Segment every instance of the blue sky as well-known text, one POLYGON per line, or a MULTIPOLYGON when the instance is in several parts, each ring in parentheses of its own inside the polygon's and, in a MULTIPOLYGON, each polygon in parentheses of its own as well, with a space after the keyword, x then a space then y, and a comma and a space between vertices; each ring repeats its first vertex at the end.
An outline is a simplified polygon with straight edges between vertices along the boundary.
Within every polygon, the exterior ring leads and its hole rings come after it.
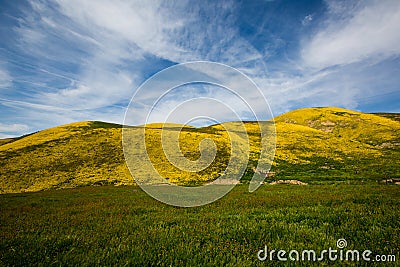
MULTIPOLYGON (((0 138, 19 135, 66 123, 85 120, 99 120, 122 123, 125 111, 130 99, 139 86, 156 72, 178 63, 200 60, 219 62, 237 68, 253 80, 265 95, 275 115, 297 108, 320 106, 337 106, 367 112, 399 112, 400 90, 400 1, 350 1, 144 1, 96 1, 57 0, 53 1, 2 1, 0 7, 0 138)), ((197 90, 196 96, 209 95, 217 91, 197 90)), ((179 93, 172 100, 179 104, 179 93)))

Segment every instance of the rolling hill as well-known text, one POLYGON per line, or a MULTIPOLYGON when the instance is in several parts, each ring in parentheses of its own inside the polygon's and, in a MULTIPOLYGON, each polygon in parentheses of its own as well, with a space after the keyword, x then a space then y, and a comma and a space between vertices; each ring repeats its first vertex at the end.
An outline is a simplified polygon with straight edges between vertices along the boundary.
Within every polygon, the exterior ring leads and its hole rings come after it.
MULTIPOLYGON (((371 181, 400 176, 400 124, 398 114, 368 114, 337 108, 307 108, 289 112, 275 118, 277 143, 275 159, 272 168, 276 175, 268 180, 281 179, 298 179, 313 183, 337 180, 356 180, 371 181)), ((69 124, 41 131, 19 138, 0 140, 0 193, 34 191, 92 185, 103 185, 107 184, 122 185, 135 183, 125 163, 122 145, 122 125, 93 121, 69 124)), ((231 143, 224 128, 235 128, 234 122, 200 128, 173 124, 169 125, 153 124, 145 126, 146 138, 150 158, 156 170, 174 183, 186 185, 198 185, 213 180, 223 173, 229 161, 231 148, 231 143), (179 144, 183 156, 192 161, 201 158, 203 150, 198 150, 204 138, 214 141, 216 149, 215 160, 205 169, 197 173, 179 170, 176 166, 169 164, 161 146, 161 127, 168 136, 178 133, 179 144)), ((246 130, 250 138, 250 161, 242 180, 249 180, 253 174, 253 168, 259 153, 260 131, 255 122, 245 122, 246 130)), ((142 175, 148 172, 145 166, 137 166, 134 171, 142 175)), ((232 137, 241 140, 241 132, 232 137)), ((204 146, 205 152, 209 146, 204 146)))
POLYGON ((388 177, 399 176, 400 129, 398 121, 383 116, 368 114, 337 108, 309 108, 292 111, 275 118, 278 136, 277 147, 277 156, 275 162, 279 173, 284 176, 300 176, 307 180, 322 179, 378 179, 388 177))

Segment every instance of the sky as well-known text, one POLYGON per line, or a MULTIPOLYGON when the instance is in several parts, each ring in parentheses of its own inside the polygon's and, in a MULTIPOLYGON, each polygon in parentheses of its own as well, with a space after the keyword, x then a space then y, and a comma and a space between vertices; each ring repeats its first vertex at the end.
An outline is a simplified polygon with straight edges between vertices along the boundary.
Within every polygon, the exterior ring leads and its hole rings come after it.
MULTIPOLYGON (((225 64, 239 70, 254 82, 268 101, 273 115, 278 115, 291 110, 307 107, 336 106, 366 112, 400 112, 400 0, 334 1, 296 0, 230 1, 98 1, 65 0, 43 1, 18 0, 0 2, 0 138, 16 136, 67 123, 86 120, 95 120, 122 123, 128 104, 140 85, 159 71, 177 64, 195 61, 210 61, 225 64)), ((170 95, 164 106, 171 108, 188 99, 202 96, 227 99, 219 89, 206 87, 199 88, 187 86, 170 95)), ((205 108, 201 101, 192 107, 199 113, 205 108)), ((148 88, 148 97, 154 95, 153 88, 148 88)), ((231 120, 229 116, 221 116, 217 120, 231 120)), ((215 104, 214 113, 220 112, 215 104)), ((160 112, 166 112, 160 106, 160 112)))

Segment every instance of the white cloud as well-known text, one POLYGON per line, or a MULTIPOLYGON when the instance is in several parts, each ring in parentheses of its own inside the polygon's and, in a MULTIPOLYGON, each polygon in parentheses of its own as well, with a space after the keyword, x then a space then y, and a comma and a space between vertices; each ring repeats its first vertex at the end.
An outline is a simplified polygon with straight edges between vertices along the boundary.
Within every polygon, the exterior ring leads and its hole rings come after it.
POLYGON ((12 79, 8 71, 0 65, 0 89, 5 88, 7 88, 11 86, 12 84, 12 79))
MULTIPOLYGON (((138 58, 145 53, 164 59, 179 63, 196 60, 214 60, 233 65, 261 58, 260 54, 244 39, 240 37, 233 23, 234 19, 228 19, 234 8, 230 3, 215 3, 215 7, 202 10, 203 5, 195 5, 188 1, 184 1, 167 4, 161 1, 153 1, 149 2, 143 1, 83 1, 74 0, 70 1, 58 0, 59 11, 100 40, 103 55, 111 53, 113 59, 119 59, 123 57, 132 56, 132 51, 128 48, 134 46, 134 51, 142 51, 137 54, 138 58)), ((127 60, 137 59, 132 57, 127 60)))
POLYGON ((8 124, 0 123, 0 132, 5 133, 26 133, 29 129, 29 127, 27 125, 23 124, 8 124))
POLYGON ((311 39, 306 41, 301 53, 304 63, 309 66, 319 69, 335 65, 348 64, 361 61, 366 59, 377 58, 383 59, 400 54, 400 1, 395 0, 391 1, 366 1, 344 12, 345 18, 342 13, 338 18, 339 13, 344 10, 343 6, 338 2, 329 2, 332 19, 327 21, 323 26, 311 39))
POLYGON ((54 92, 42 93, 36 97, 36 100, 43 102, 50 103, 55 106, 71 110, 77 110, 94 109, 115 104, 122 99, 129 99, 133 91, 136 86, 135 81, 136 76, 135 74, 122 71, 113 71, 105 68, 107 66, 100 66, 98 69, 96 65, 86 70, 82 77, 82 82, 74 83, 71 87, 54 92))
POLYGON ((305 16, 303 20, 302 21, 302 25, 305 26, 309 24, 313 19, 313 15, 309 14, 310 15, 305 16))
POLYGON ((4 139, 16 137, 15 135, 12 135, 0 133, 0 139, 4 139))
POLYGON ((179 25, 179 21, 169 21, 163 14, 161 8, 161 3, 158 1, 147 2, 139 1, 85 1, 71 0, 73 1, 57 0, 61 12, 85 28, 90 28, 102 35, 109 34, 109 37, 119 41, 129 41, 136 44, 140 49, 156 54, 160 47, 164 48, 168 45, 165 39, 165 31, 174 29, 179 25))

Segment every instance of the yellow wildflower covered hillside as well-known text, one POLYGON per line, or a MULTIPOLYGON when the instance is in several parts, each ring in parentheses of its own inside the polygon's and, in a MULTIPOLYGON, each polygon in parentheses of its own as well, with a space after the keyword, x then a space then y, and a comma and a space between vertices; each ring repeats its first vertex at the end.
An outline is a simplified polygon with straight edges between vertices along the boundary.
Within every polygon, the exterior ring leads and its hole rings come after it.
POLYGON ((96 122, 80 122, 48 129, 0 146, 1 171, 0 176, 0 191, 5 192, 36 191, 44 189, 80 186, 94 184, 117 183, 133 183, 125 164, 122 153, 121 136, 121 126, 96 122))
POLYGON ((289 112, 275 118, 278 136, 275 163, 277 172, 285 176, 301 176, 305 178, 344 179, 354 178, 375 179, 386 177, 399 176, 400 125, 399 121, 381 116, 363 113, 337 108, 307 108, 289 112))
MULTIPOLYGON (((400 123, 396 114, 368 114, 337 108, 309 108, 289 112, 275 118, 277 144, 275 158, 272 167, 275 176, 267 179, 301 179, 309 182, 356 179, 374 181, 380 179, 400 176, 400 123)), ((0 192, 4 193, 42 190, 46 189, 109 184, 119 185, 135 183, 126 165, 122 145, 122 129, 120 125, 93 121, 69 124, 45 130, 22 137, 0 141, 0 192)), ((174 124, 151 124, 145 126, 146 142, 149 157, 156 171, 176 184, 187 185, 197 185, 211 181, 223 174, 231 158, 232 140, 241 153, 233 156, 239 158, 249 150, 250 160, 242 180, 250 180, 257 165, 260 150, 260 130, 256 122, 244 122, 245 130, 239 128, 240 123, 230 122, 222 124, 199 128, 174 124), (203 171, 184 170, 179 166, 169 163, 180 158, 185 165, 197 161, 203 171), (172 136, 178 137, 180 152, 167 147, 173 147, 172 136), (250 140, 248 145, 242 140, 246 130, 250 140), (164 150, 161 144, 162 128, 165 139, 164 150), (225 128, 233 129, 233 134, 229 137, 225 128), (202 154, 214 158, 201 158, 202 154)), ((147 166, 135 165, 133 169, 135 175, 146 178, 151 173, 147 166)), ((143 130, 143 127, 132 127, 132 133, 137 130, 143 130)), ((272 122, 263 122, 270 127, 272 122)))

